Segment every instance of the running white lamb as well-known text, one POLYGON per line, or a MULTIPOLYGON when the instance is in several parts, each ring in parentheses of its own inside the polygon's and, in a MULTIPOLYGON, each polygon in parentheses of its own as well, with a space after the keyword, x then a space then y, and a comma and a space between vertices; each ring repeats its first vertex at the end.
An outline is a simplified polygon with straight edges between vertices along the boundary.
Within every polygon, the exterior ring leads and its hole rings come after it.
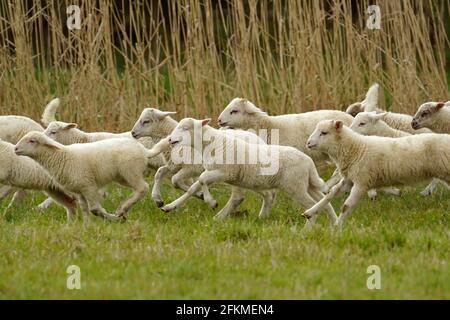
POLYGON ((35 160, 47 170, 66 190, 79 196, 81 206, 87 215, 88 211, 114 221, 124 217, 128 210, 148 192, 149 187, 144 178, 148 165, 147 149, 141 144, 134 140, 126 138, 110 139, 95 142, 65 146, 53 140, 41 132, 30 132, 17 143, 15 150, 17 155, 25 155, 35 160), (115 215, 110 214, 100 205, 103 198, 100 190, 111 183, 116 183, 126 186, 131 187, 134 191, 130 197, 120 204, 115 215))
MULTIPOLYGON (((27 190, 39 190, 44 192, 58 203, 66 208, 68 221, 75 215, 76 203, 75 199, 68 195, 60 185, 54 181, 54 180, 43 167, 28 157, 22 157, 15 154, 14 145, 8 142, 2 141, 0 139, 0 183, 16 188, 27 190)), ((8 208, 12 206, 15 203, 11 202, 8 208)))
MULTIPOLYGON (((31 131, 43 131, 44 129, 39 123, 27 117, 11 115, 0 116, 0 140, 14 144, 15 144, 27 133, 31 131)), ((60 103, 60 98, 55 98, 48 103, 44 109, 41 121, 45 125, 55 120, 56 109, 60 103)), ((27 193, 23 190, 19 190, 10 186, 2 186, 0 189, 0 201, 13 192, 15 193, 10 205, 14 204, 18 205, 27 193)))
POLYGON ((370 189, 386 186, 410 184, 428 180, 434 177, 450 183, 450 135, 442 134, 424 134, 395 138, 367 136, 360 135, 344 125, 342 121, 327 120, 319 123, 307 143, 308 148, 319 150, 328 154, 336 164, 343 178, 338 184, 331 188, 330 192, 318 203, 303 214, 308 218, 313 217, 324 204, 329 204, 330 200, 346 189, 349 185, 353 185, 349 197, 345 200, 338 223, 342 222, 354 208, 359 201, 362 195, 370 189))
MULTIPOLYGON (((371 112, 362 112, 358 114, 354 119, 352 125, 349 127, 356 132, 363 135, 374 136, 391 137, 393 138, 409 136, 412 134, 406 132, 389 127, 383 120, 386 116, 386 112, 378 113, 375 111, 371 112)), ((439 183, 444 184, 450 190, 450 186, 444 182, 437 179, 433 179, 432 181, 420 194, 424 196, 428 196, 432 194, 436 188, 439 183)))
POLYGON ((432 131, 426 128, 415 130, 411 127, 411 123, 414 118, 410 115, 400 113, 388 112, 379 108, 378 107, 379 89, 379 85, 376 83, 370 87, 367 93, 365 98, 362 102, 358 102, 351 105, 347 108, 346 112, 355 117, 358 113, 363 112, 386 112, 386 115, 384 117, 384 122, 392 128, 406 132, 411 134, 432 133, 432 131))
MULTIPOLYGON (((273 204, 275 196, 274 191, 280 189, 286 192, 293 199, 305 207, 310 207, 323 197, 324 182, 319 176, 311 158, 293 147, 255 143, 249 143, 222 130, 215 129, 207 125, 211 119, 199 120, 187 118, 180 121, 180 122, 170 135, 169 142, 174 148, 181 146, 187 146, 195 149, 201 157, 205 170, 184 195, 170 204, 163 207, 163 211, 172 211, 201 189, 205 189, 210 183, 225 182, 233 186, 252 190, 260 194, 263 198, 263 205, 259 214, 261 218, 267 216, 273 204)), ((330 204, 326 209, 332 223, 336 222, 336 215, 330 204)), ((231 211, 223 210, 215 218, 223 218, 231 211)))
MULTIPOLYGON (((172 173, 172 184, 183 191, 187 191, 192 183, 192 179, 196 179, 205 170, 201 164, 176 164, 171 161, 171 157, 170 150, 166 150, 162 155, 165 161, 165 165, 160 167, 157 171, 154 178, 154 182, 152 190, 152 199, 158 207, 164 206, 164 202, 161 195, 160 187, 163 179, 168 173, 172 173)), ((169 136, 179 123, 170 116, 177 113, 175 112, 162 111, 154 108, 145 108, 136 122, 131 132, 134 138, 139 139, 149 137, 156 141, 160 141, 169 136)), ((215 200, 208 203, 209 207, 217 207, 215 200)), ((200 192, 195 195, 200 199, 204 199, 203 193, 200 192)))
POLYGON ((234 98, 221 113, 218 119, 219 125, 223 127, 238 128, 245 130, 252 129, 259 133, 260 130, 267 130, 267 143, 294 147, 311 157, 314 161, 327 160, 327 156, 320 152, 310 150, 305 147, 308 138, 314 130, 319 121, 329 119, 335 119, 342 120, 345 124, 350 125, 353 119, 350 115, 338 110, 320 110, 297 114, 290 114, 275 116, 270 116, 248 100, 241 98, 234 98))
POLYGON ((431 129, 433 132, 450 134, 450 101, 446 102, 429 102, 425 103, 420 106, 411 123, 412 128, 419 131, 425 128, 431 129))

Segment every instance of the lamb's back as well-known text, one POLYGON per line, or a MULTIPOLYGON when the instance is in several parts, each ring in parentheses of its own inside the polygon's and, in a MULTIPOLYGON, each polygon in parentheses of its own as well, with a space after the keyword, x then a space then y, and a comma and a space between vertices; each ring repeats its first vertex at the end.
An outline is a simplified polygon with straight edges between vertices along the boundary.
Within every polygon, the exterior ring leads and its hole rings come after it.
POLYGON ((16 144, 20 140, 22 136, 31 131, 44 131, 43 127, 35 121, 27 117, 19 116, 0 116, 0 139, 9 142, 16 144))

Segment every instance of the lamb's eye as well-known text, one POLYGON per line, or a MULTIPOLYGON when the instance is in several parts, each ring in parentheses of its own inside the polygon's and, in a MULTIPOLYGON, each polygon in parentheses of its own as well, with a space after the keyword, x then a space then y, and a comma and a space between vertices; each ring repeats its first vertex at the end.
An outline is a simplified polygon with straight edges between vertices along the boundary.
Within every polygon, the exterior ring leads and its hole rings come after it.
POLYGON ((145 120, 141 123, 144 125, 149 124, 150 121, 149 120, 145 120))
POLYGON ((360 123, 359 126, 365 126, 367 124, 365 123, 360 123))
POLYGON ((323 132, 323 131, 319 134, 322 136, 326 135, 329 133, 327 132, 323 132))
POLYGON ((29 139, 28 143, 29 142, 31 144, 37 143, 36 142, 36 140, 34 139, 29 139))
POLYGON ((230 110, 230 115, 232 115, 238 113, 238 110, 232 110, 231 112, 230 110))
POLYGON ((187 127, 183 127, 182 130, 187 131, 190 129, 187 127))
POLYGON ((56 133, 56 131, 51 131, 50 134, 55 135, 56 133))
POLYGON ((423 112, 421 116, 424 117, 428 115, 428 112, 424 112, 424 114, 423 112))

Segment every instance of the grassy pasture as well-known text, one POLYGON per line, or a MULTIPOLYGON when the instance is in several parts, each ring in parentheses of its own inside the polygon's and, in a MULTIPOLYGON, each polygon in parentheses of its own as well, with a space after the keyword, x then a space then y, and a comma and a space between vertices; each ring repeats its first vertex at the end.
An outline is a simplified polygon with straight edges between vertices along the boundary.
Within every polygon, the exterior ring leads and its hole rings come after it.
MULTIPOLYGON (((169 299, 290 299, 323 298, 401 299, 450 298, 449 229, 450 194, 442 189, 432 196, 424 198, 417 194, 421 186, 406 188, 401 198, 380 194, 376 201, 364 199, 342 229, 331 228, 324 214, 320 217, 318 227, 308 231, 303 229, 304 219, 298 215, 302 209, 280 193, 269 219, 261 220, 256 217, 261 202, 258 196, 250 192, 236 214, 223 221, 213 221, 213 211, 197 199, 192 199, 185 206, 170 214, 164 213, 154 206, 149 197, 134 207, 126 223, 113 223, 94 218, 86 222, 81 219, 66 224, 64 210, 55 207, 43 213, 32 209, 44 197, 37 193, 29 197, 24 206, 2 215, 0 227, 0 299, 54 298, 59 299, 106 298, 169 299), (81 268, 81 290, 67 290, 66 285, 66 267, 74 264, 81 268), (369 265, 378 265, 381 269, 381 290, 368 290, 366 284, 369 265)), ((111 188, 105 207, 111 211, 127 193, 125 189, 111 188)), ((225 186, 216 186, 212 191, 221 206, 226 202, 229 191, 225 186)), ((167 199, 174 199, 179 193, 166 184, 163 195, 167 199)), ((335 209, 341 205, 343 197, 334 202, 335 209)))
MULTIPOLYGON (((294 113, 326 108, 343 109, 349 104, 362 99, 368 87, 375 82, 381 83, 380 106, 391 111, 413 114, 424 101, 449 99, 449 15, 450 3, 445 1, 376 1, 381 11, 381 30, 366 29, 368 0, 274 1, 157 0, 39 1, 0 1, 0 114, 17 114, 39 119, 44 105, 56 95, 63 100, 57 119, 76 123, 86 131, 124 131, 130 129, 145 105, 178 111, 177 120, 187 116, 216 118, 224 106, 235 96, 247 97, 271 114, 294 113), (81 9, 81 30, 69 31, 66 27, 66 6, 77 3, 81 9)), ((214 211, 195 198, 170 215, 155 207, 149 196, 131 210, 127 223, 113 223, 100 220, 66 222, 64 211, 56 206, 42 213, 32 209, 45 197, 37 192, 29 196, 23 206, 4 213, 8 201, 0 202, 0 299, 165 298, 197 299, 228 298, 290 299, 321 298, 403 299, 450 298, 449 231, 450 192, 441 189, 431 197, 423 198, 418 193, 424 185, 405 188, 401 198, 380 194, 376 201, 363 200, 341 230, 330 228, 324 216, 320 217, 318 227, 308 231, 302 230, 305 220, 298 215, 303 210, 281 194, 269 217, 262 221, 257 218, 261 200, 251 192, 234 217, 218 222, 213 220, 214 211), (81 267, 82 290, 68 290, 66 269, 70 264, 81 267), (381 267, 382 290, 367 290, 367 268, 370 264, 381 267)), ((106 205, 111 212, 128 191, 112 187, 106 205)), ((217 185, 212 192, 222 207, 230 191, 217 185)), ((171 201, 181 193, 164 184, 163 197, 171 201)), ((337 210, 344 200, 342 196, 332 204, 337 210)))

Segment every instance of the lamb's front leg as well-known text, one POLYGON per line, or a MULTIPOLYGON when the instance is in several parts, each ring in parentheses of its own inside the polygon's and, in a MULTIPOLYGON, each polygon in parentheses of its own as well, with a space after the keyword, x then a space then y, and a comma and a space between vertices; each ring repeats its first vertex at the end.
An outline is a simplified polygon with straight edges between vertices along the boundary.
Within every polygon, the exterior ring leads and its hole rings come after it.
POLYGON ((77 205, 76 199, 58 190, 48 190, 44 193, 50 197, 47 199, 52 199, 52 202, 55 202, 61 205, 66 209, 67 217, 67 221, 69 221, 73 219, 76 215, 76 203, 77 205))
POLYGON ((338 219, 337 224, 340 225, 342 224, 344 219, 352 212, 354 208, 361 198, 367 191, 367 188, 357 184, 355 184, 352 188, 349 197, 346 199, 342 208, 342 211, 338 219))
MULTIPOLYGON (((192 184, 192 183, 187 182, 193 178, 193 177, 198 178, 198 176, 194 171, 189 169, 190 168, 183 167, 183 168, 179 170, 176 174, 172 176, 172 183, 175 187, 180 189, 186 192, 192 184)), ((194 196, 202 200, 205 200, 202 192, 198 192, 194 196)), ((207 192, 208 192, 209 195, 209 189, 207 192)))
POLYGON ((339 195, 340 193, 344 192, 345 188, 351 183, 350 181, 345 179, 341 179, 338 184, 334 185, 329 192, 318 202, 312 207, 305 211, 303 214, 306 218, 311 219, 315 215, 325 206, 333 199, 339 195))
MULTIPOLYGON (((342 178, 338 169, 335 169, 335 170, 329 180, 325 182, 325 186, 327 190, 322 190, 325 191, 330 190, 330 189, 338 183, 339 183, 342 178)), ((326 191, 325 193, 327 193, 326 191)))
POLYGON ((158 169, 154 177, 154 182, 151 195, 153 200, 156 204, 159 207, 163 206, 164 202, 161 196, 160 187, 162 180, 164 177, 169 171, 169 167, 167 166, 163 166, 158 169))
POLYGON ((173 210, 178 207, 184 203, 192 196, 202 188, 203 188, 203 185, 208 185, 217 182, 223 181, 224 177, 224 173, 218 170, 212 171, 204 171, 200 176, 197 182, 196 182, 189 188, 187 192, 177 199, 162 208, 163 211, 168 212, 173 210))
POLYGON ((10 209, 15 206, 20 206, 20 205, 26 197, 27 193, 25 190, 19 189, 14 194, 12 199, 9 204, 8 203, 7 209, 10 209))

